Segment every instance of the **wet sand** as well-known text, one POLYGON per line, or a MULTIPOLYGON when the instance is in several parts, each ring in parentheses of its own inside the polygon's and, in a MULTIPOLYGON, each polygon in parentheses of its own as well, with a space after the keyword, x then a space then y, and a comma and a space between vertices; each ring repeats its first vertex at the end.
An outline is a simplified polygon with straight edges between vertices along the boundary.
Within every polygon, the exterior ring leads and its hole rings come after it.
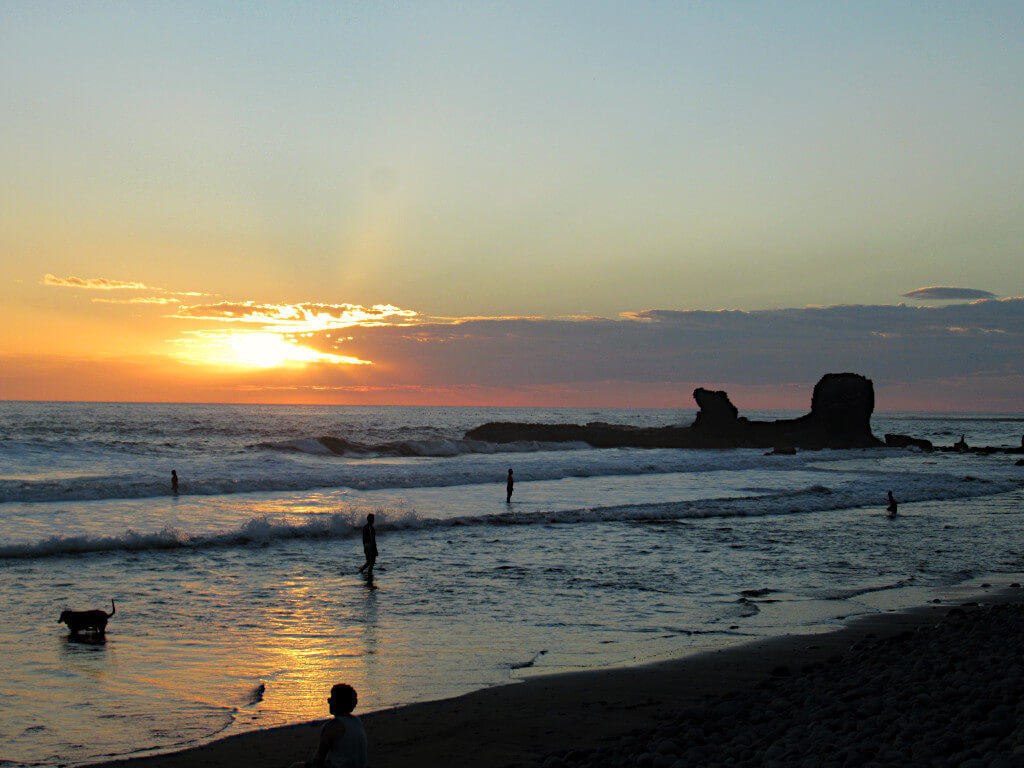
MULTIPOLYGON (((867 616, 831 633, 777 637, 643 666, 534 677, 521 683, 486 689, 451 699, 406 706, 362 716, 370 742, 370 764, 375 768, 465 767, 651 765, 688 764, 699 752, 682 759, 702 738, 687 730, 687 723, 715 713, 743 709, 744 700, 784 701, 796 689, 802 702, 854 696, 834 686, 863 686, 865 676, 877 681, 893 673, 918 670, 919 651, 950 655, 937 637, 968 659, 991 630, 974 624, 987 621, 1010 622, 1024 615, 1024 589, 1011 587, 897 612, 867 616)), ((103 763, 124 768, 275 768, 311 756, 319 729, 317 722, 247 733, 177 753, 103 763)), ((912 695, 915 710, 927 710, 929 699, 921 699, 917 681, 914 690, 878 689, 881 699, 912 695)), ((740 727, 740 748, 745 728, 750 735, 773 716, 760 712, 748 728, 739 716, 730 718, 740 727)), ((807 748, 789 739, 790 756, 807 748)), ((784 715, 781 708, 775 720, 789 724, 793 714, 784 715)), ((877 715, 878 704, 857 705, 877 715)), ((764 753, 757 753, 754 764, 763 764, 764 753)), ((772 742, 752 746, 767 750, 772 742)), ((1015 656, 1020 649, 1006 649, 1015 656)))

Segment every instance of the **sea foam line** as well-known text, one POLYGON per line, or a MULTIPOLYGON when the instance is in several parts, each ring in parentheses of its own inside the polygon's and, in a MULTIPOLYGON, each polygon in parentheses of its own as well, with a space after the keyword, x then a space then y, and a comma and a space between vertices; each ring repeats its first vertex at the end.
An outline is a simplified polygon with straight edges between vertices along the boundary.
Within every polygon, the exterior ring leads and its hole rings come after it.
POLYGON ((494 443, 485 441, 464 439, 430 439, 389 441, 381 443, 365 443, 332 436, 324 436, 315 438, 300 438, 274 442, 262 442, 253 447, 263 449, 294 452, 325 456, 332 455, 350 457, 426 457, 443 458, 469 454, 521 453, 544 451, 564 451, 592 449, 591 445, 581 442, 554 442, 520 441, 505 443, 494 443))
MULTIPOLYGON (((599 522, 675 521, 719 517, 749 517, 784 514, 799 514, 876 506, 882 511, 884 498, 879 489, 895 478, 877 478, 872 485, 843 486, 836 489, 815 485, 799 490, 767 494, 763 496, 621 505, 536 512, 511 511, 495 514, 446 518, 426 518, 407 508, 377 508, 373 510, 379 532, 477 526, 497 526, 594 523, 599 522)), ((296 539, 341 539, 357 536, 367 509, 354 509, 333 513, 320 514, 300 523, 290 523, 263 516, 249 519, 237 529, 214 533, 191 533, 171 527, 148 533, 129 530, 114 536, 54 536, 37 542, 0 545, 0 559, 27 559, 58 556, 73 556, 116 551, 199 549, 265 544, 296 539)), ((1019 482, 966 482, 952 478, 942 484, 933 477, 898 477, 903 483, 901 492, 904 502, 977 497, 1010 491, 1022 486, 1019 482)))
MULTIPOLYGON (((380 463, 367 459, 351 459, 336 455, 318 457, 305 454, 295 463, 283 457, 279 462, 241 463, 211 468, 207 476, 197 472, 183 477, 182 496, 202 496, 262 492, 288 492, 340 487, 361 490, 482 484, 504 481, 504 458, 482 455, 433 461, 380 463)), ((839 453, 828 457, 809 453, 780 462, 778 457, 765 457, 758 451, 715 452, 660 449, 590 449, 584 452, 568 450, 525 456, 516 463, 524 466, 531 481, 609 475, 634 475, 673 472, 698 472, 765 467, 781 471, 803 469, 808 462, 837 458, 839 453)), ((36 503, 145 498, 169 496, 169 479, 155 468, 115 474, 55 479, 0 479, 0 503, 36 503)))

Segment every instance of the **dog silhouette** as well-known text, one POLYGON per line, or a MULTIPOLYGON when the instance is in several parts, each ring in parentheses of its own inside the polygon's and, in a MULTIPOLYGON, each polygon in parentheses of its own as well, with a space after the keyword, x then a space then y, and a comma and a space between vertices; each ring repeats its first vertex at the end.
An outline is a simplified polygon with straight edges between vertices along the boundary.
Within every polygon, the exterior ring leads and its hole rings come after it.
POLYGON ((90 631, 101 635, 105 634, 105 629, 109 618, 115 614, 116 606, 112 598, 112 610, 109 614, 102 610, 77 611, 65 610, 61 612, 58 623, 64 623, 68 626, 71 636, 75 636, 84 631, 90 631))

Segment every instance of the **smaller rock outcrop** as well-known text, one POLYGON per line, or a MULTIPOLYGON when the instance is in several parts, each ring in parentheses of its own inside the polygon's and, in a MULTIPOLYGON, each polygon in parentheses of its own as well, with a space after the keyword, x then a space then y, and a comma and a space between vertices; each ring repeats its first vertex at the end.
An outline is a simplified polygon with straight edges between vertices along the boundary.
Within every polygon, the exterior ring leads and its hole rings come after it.
POLYGON ((935 450, 932 442, 926 439, 912 437, 899 434, 886 433, 884 439, 886 447, 902 448, 913 447, 929 452, 935 450))
POLYGON ((693 429, 702 430, 734 430, 738 419, 738 409, 730 401, 727 393, 721 390, 713 391, 702 388, 698 388, 693 391, 693 397, 700 409, 692 426, 693 429))

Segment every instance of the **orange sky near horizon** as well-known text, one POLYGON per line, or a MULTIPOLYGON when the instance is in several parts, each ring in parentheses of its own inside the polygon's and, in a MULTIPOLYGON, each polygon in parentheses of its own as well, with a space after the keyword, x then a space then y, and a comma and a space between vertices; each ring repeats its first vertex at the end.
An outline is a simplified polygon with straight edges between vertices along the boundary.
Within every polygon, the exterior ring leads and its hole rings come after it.
MULTIPOLYGON (((726 389, 740 409, 809 410, 812 385, 825 373, 848 369, 874 378, 879 410, 1023 410, 1016 374, 991 370, 991 359, 1019 347, 1024 323, 1024 299, 958 301, 949 298, 916 308, 905 305, 811 307, 800 310, 689 312, 667 311, 626 312, 617 317, 565 317, 433 318, 388 304, 371 306, 316 303, 277 304, 228 300, 208 292, 151 285, 142 280, 45 274, 22 288, 35 308, 18 319, 25 332, 6 336, 0 346, 0 399, 53 400, 429 405, 471 405, 694 408, 691 393, 696 386, 726 389), (966 354, 956 365, 946 364, 953 344, 980 355, 974 371, 966 354), (913 371, 904 364, 909 351, 931 361, 934 370, 913 371), (985 343, 1005 345, 988 353, 985 343)), ((966 296, 962 289, 930 289, 930 296, 966 296)))

